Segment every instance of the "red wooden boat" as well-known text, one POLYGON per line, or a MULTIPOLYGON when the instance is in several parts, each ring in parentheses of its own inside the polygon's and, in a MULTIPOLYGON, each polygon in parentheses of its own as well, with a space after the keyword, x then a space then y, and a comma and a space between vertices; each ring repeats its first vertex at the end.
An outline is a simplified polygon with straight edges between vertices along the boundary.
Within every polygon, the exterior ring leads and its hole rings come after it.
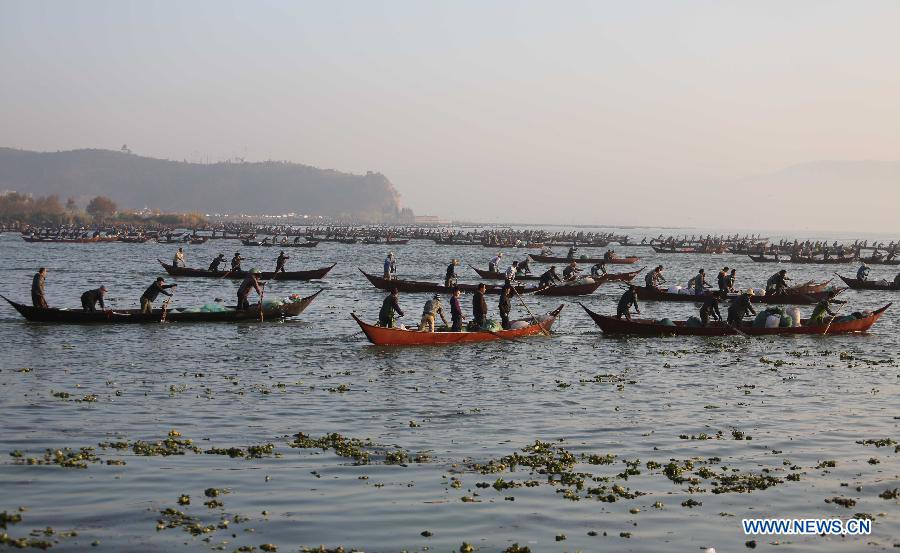
POLYGON ((548 256, 537 254, 530 254, 531 259, 537 262, 544 263, 552 263, 567 264, 573 260, 581 264, 594 264, 604 262, 607 264, 632 264, 637 262, 640 258, 631 256, 627 257, 618 257, 608 260, 602 258, 596 258, 578 257, 570 259, 566 257, 548 256))
POLYGON ((458 332, 438 331, 433 333, 382 327, 365 323, 355 314, 350 314, 372 344, 383 346, 445 345, 451 344, 470 343, 503 340, 514 341, 522 337, 540 335, 549 335, 550 330, 564 306, 560 304, 558 308, 536 321, 532 319, 525 320, 528 325, 518 329, 491 331, 468 331, 458 332))
POLYGON ((884 280, 880 281, 864 280, 836 275, 852 289, 859 290, 874 290, 895 291, 900 290, 900 284, 899 286, 895 280, 894 282, 884 280))
MULTIPOLYGON (((245 271, 211 271, 197 268, 175 267, 160 260, 158 260, 168 274, 178 277, 192 277, 221 278, 242 279, 249 274, 245 271)), ((330 266, 312 270, 302 271, 292 271, 276 273, 268 271, 263 271, 260 278, 263 280, 310 280, 321 279, 337 264, 335 263, 330 266)))
MULTIPOLYGON (((824 299, 831 299, 844 290, 845 289, 825 290, 814 292, 805 292, 759 295, 750 296, 751 302, 778 305, 806 305, 815 304, 824 299)), ((635 286, 638 299, 646 301, 691 302, 701 303, 713 293, 708 289, 701 295, 673 293, 657 288, 642 286, 635 286)), ((728 294, 727 300, 737 298, 741 294, 728 294)))
MULTIPOLYGON (((367 273, 361 269, 358 270, 369 280, 372 285, 379 289, 388 291, 396 287, 400 292, 411 293, 441 293, 448 294, 452 293, 453 287, 447 287, 440 283, 395 279, 387 280, 381 277, 367 273)), ((576 296, 592 294, 603 282, 592 281, 581 283, 566 283, 542 288, 518 286, 514 287, 518 293, 524 295, 559 296, 576 296)), ((459 283, 455 287, 465 292, 475 292, 478 288, 478 284, 465 284, 459 283)), ((485 294, 499 295, 502 289, 501 285, 488 285, 485 294)))
MULTIPOLYGON (((38 308, 18 303, 0 295, 28 321, 63 324, 120 324, 159 323, 162 319, 162 309, 155 309, 149 314, 143 313, 138 309, 128 309, 120 310, 112 309, 90 312, 86 312, 81 309, 38 308)), ((165 320, 169 322, 229 322, 252 321, 261 319, 258 304, 246 310, 238 310, 235 306, 231 306, 222 311, 189 311, 183 308, 172 308, 167 310, 165 320)), ((294 302, 290 302, 277 306, 263 306, 263 320, 277 320, 297 316, 302 313, 323 290, 320 290, 314 294, 294 302)))
POLYGON ((809 323, 805 318, 799 327, 754 328, 751 324, 741 324, 740 332, 723 322, 712 322, 706 327, 688 327, 685 321, 674 322, 674 326, 659 324, 655 320, 643 319, 619 319, 615 317, 601 315, 592 311, 584 305, 579 303, 602 331, 606 334, 626 334, 648 336, 679 335, 702 336, 724 336, 744 334, 751 335, 795 335, 800 334, 813 335, 826 333, 830 335, 866 332, 891 305, 891 302, 864 318, 846 322, 833 322, 830 326, 826 325, 803 326, 809 323))
POLYGON ((776 262, 775 256, 755 255, 747 255, 751 260, 758 263, 773 263, 777 262, 781 263, 802 264, 846 264, 854 262, 854 258, 850 257, 840 258, 838 257, 826 259, 806 258, 796 258, 792 259, 788 257, 781 257, 776 262))

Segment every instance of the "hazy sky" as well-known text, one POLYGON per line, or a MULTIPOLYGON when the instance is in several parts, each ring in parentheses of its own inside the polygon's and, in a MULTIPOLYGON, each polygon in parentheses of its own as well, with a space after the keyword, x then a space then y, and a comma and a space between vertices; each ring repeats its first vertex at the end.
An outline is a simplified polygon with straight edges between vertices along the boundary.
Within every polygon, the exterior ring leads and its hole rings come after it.
MULTIPOLYGON (((537 2, 473 1, 169 2, 0 0, 0 145, 39 150, 129 146, 138 154, 176 159, 281 159, 351 172, 380 171, 390 178, 416 213, 484 220, 711 226, 729 222, 727 205, 712 211, 701 198, 728 196, 737 180, 813 160, 900 160, 900 1, 693 1, 537 2)), ((841 209, 841 198, 831 195, 813 204, 819 214, 841 209)), ((883 200, 900 206, 900 182, 883 200)), ((895 216, 886 230, 898 229, 895 216)))

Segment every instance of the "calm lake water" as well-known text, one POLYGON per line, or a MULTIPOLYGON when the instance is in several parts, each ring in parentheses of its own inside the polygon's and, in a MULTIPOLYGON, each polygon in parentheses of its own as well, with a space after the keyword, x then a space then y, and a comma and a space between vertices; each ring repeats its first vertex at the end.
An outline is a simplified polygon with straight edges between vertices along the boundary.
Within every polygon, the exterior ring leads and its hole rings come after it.
MULTIPOLYGON (((888 311, 868 335, 757 339, 605 338, 576 303, 565 298, 527 298, 533 312, 567 304, 552 337, 440 348, 377 348, 366 342, 349 316, 353 309, 369 320, 375 319, 383 297, 356 270, 379 271, 386 247, 322 243, 315 249, 290 250, 289 271, 339 263, 322 283, 273 283, 266 297, 326 290, 297 321, 229 325, 63 326, 27 324, 8 305, 0 313, 0 339, 7 349, 0 366, 0 453, 1 511, 21 513, 22 522, 6 524, 10 537, 51 541, 54 551, 236 550, 243 546, 291 551, 322 545, 370 552, 459 551, 465 541, 477 551, 500 552, 517 543, 534 551, 742 551, 751 539, 761 551, 832 551, 893 550, 900 541, 899 499, 879 495, 900 486, 900 455, 891 441, 900 441, 899 305, 888 311), (744 536, 742 517, 848 517, 866 512, 875 518, 872 535, 863 537, 744 536), (92 447, 85 468, 27 463, 51 451, 92 447), (332 433, 361 441, 323 449, 290 446, 299 432, 315 440, 332 433), (481 469, 536 444, 547 443, 513 469, 483 474, 481 469), (164 440, 174 429, 173 440, 192 440, 200 454, 170 440, 173 455, 138 455, 162 450, 141 445, 164 440), (251 458, 211 452, 265 445, 251 458), (368 465, 342 455, 369 453, 368 465), (121 448, 98 446, 123 441, 121 448)), ((113 307, 135 307, 144 288, 162 272, 155 258, 171 259, 176 247, 152 243, 79 245, 26 244, 15 234, 0 235, 0 282, 4 295, 26 302, 35 268, 48 266, 47 295, 50 305, 78 307, 80 292, 106 284, 113 307)), ((467 263, 485 268, 494 251, 481 247, 447 248, 418 240, 395 248, 402 277, 439 281, 450 258, 460 258, 460 281, 476 281, 467 263)), ((657 255, 647 248, 616 248, 642 257, 636 268, 663 263, 668 280, 684 284, 702 265, 713 278, 721 266, 737 267, 741 285, 760 287, 775 268, 735 256, 657 255)), ((186 247, 188 265, 205 267, 216 253, 241 251, 250 267, 274 268, 274 249, 248 248, 230 240, 186 247)), ((198 306, 219 296, 232 302, 238 282, 180 278, 174 306, 198 306)), ((900 296, 848 291, 845 312, 876 308, 900 296)), ((682 319, 697 312, 693 304, 643 303, 644 315, 682 319)), ((612 313, 621 288, 608 284, 582 301, 598 312, 612 313)), ((831 279, 834 266, 787 266, 795 281, 831 279)), ((402 295, 403 322, 416 323, 427 295, 402 295)), ((875 267, 873 278, 892 278, 897 270, 875 267)))

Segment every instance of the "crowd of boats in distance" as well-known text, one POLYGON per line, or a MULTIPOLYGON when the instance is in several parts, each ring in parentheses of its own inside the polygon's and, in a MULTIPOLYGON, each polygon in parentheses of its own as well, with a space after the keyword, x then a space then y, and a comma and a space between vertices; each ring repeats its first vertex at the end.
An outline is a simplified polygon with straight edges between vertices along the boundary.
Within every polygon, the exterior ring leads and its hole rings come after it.
MULTIPOLYGON (((236 240, 249 247, 311 248, 323 243, 402 246, 413 240, 427 240, 438 246, 533 250, 522 255, 534 263, 571 265, 583 268, 591 264, 632 265, 641 260, 637 252, 619 256, 610 249, 600 256, 581 252, 581 248, 609 248, 613 243, 630 248, 650 247, 655 254, 701 255, 724 254, 748 255, 754 262, 817 264, 848 264, 899 265, 900 241, 843 243, 818 241, 782 240, 776 243, 760 235, 702 236, 661 236, 633 241, 627 235, 604 232, 550 232, 539 229, 452 229, 433 227, 388 227, 358 226, 336 227, 296 227, 223 224, 204 228, 178 229, 124 227, 96 228, 17 228, 28 243, 145 243, 152 240, 165 244, 201 244, 211 240, 236 240), (566 247, 566 255, 553 254, 552 247, 566 247)), ((27 320, 40 323, 105 324, 273 321, 297 317, 323 292, 322 288, 310 296, 263 301, 247 310, 224 304, 205 309, 162 306, 147 313, 134 309, 109 309, 93 312, 72 309, 33 307, 2 297, 27 320)), ((578 301, 583 310, 604 334, 723 336, 749 336, 783 334, 842 334, 868 331, 886 311, 891 303, 848 320, 835 316, 822 326, 799 320, 797 326, 760 328, 751 324, 731 325, 715 321, 699 327, 686 321, 660 321, 602 315, 578 301)), ((440 327, 434 332, 377 326, 351 315, 370 342, 379 345, 455 344, 499 340, 519 341, 523 337, 548 335, 563 308, 562 304, 553 311, 537 316, 532 313, 509 329, 454 332, 440 327)), ((545 286, 537 282, 543 269, 517 276, 514 282, 485 284, 485 294, 497 294, 510 285, 523 304, 529 296, 587 297, 605 283, 630 284, 646 267, 628 271, 610 272, 545 286)), ((749 297, 752 303, 775 305, 813 305, 825 301, 844 303, 838 298, 847 288, 834 287, 830 281, 808 282, 776 294, 755 294, 749 297)), ((362 277, 378 290, 406 293, 450 294, 456 288, 469 293, 477 292, 479 282, 436 282, 406 279, 359 269, 362 277)), ((632 288, 640 301, 702 303, 712 292, 696 294, 645 285, 632 288)), ((244 279, 249 275, 245 270, 213 270, 180 266, 157 260, 168 275, 178 278, 244 279)), ((325 279, 336 263, 306 270, 261 273, 261 280, 304 281, 325 279)), ((897 280, 867 280, 834 273, 849 289, 882 292, 900 291, 897 280)), ((505 272, 468 266, 481 281, 504 281, 505 272)), ((722 299, 735 300, 741 293, 730 293, 722 299)))

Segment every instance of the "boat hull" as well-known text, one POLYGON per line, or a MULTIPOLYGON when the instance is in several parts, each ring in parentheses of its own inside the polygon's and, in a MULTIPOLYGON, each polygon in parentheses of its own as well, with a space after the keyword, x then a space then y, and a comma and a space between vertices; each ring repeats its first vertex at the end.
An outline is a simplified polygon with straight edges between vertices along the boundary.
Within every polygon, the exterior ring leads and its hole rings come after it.
MULTIPOLYGON (((249 273, 245 271, 236 272, 228 271, 212 271, 194 268, 175 267, 160 260, 158 260, 169 275, 179 277, 218 278, 222 278, 241 279, 246 277, 249 273)), ((335 263, 328 267, 313 270, 303 271, 296 271, 276 273, 268 271, 262 271, 260 278, 263 280, 274 280, 287 281, 291 280, 302 281, 321 279, 337 264, 335 263)))
POLYGON ((879 281, 870 281, 868 280, 864 281, 853 278, 845 277, 838 275, 845 284, 852 289, 859 290, 871 290, 894 291, 900 291, 900 286, 898 286, 892 282, 888 282, 885 284, 879 281))
MULTIPOLYGON (((838 289, 831 291, 824 290, 817 292, 756 295, 750 296, 751 302, 756 303, 778 305, 806 305, 815 304, 824 299, 830 299, 845 289, 838 289)), ((702 295, 671 293, 664 290, 642 286, 635 286, 637 299, 645 301, 680 302, 690 302, 701 303, 713 293, 708 290, 702 295)), ((728 294, 727 301, 737 298, 740 294, 728 294)))
POLYGON ((363 322, 356 314, 351 315, 371 343, 380 346, 409 346, 442 345, 496 341, 513 341, 523 337, 539 335, 548 335, 551 328, 564 306, 560 305, 557 309, 547 314, 545 318, 536 323, 532 320, 532 324, 516 330, 457 332, 423 332, 381 327, 363 322))
POLYGON ((801 320, 801 327, 755 328, 749 324, 743 324, 739 327, 740 332, 722 322, 712 322, 706 327, 688 327, 684 321, 676 321, 673 326, 659 324, 652 320, 644 319, 619 319, 615 317, 601 315, 592 311, 584 305, 580 304, 604 334, 614 334, 648 336, 678 335, 683 336, 731 336, 743 334, 754 336, 785 335, 822 335, 826 334, 831 335, 866 332, 892 304, 889 303, 865 318, 846 322, 835 322, 823 325, 802 326, 809 323, 807 319, 801 320))
POLYGON ((547 256, 536 254, 530 254, 530 258, 536 262, 545 263, 553 263, 566 264, 575 261, 581 264, 594 264, 604 262, 607 264, 633 264, 640 260, 638 257, 620 257, 609 260, 605 260, 602 258, 576 258, 570 259, 566 257, 551 256, 547 256))

